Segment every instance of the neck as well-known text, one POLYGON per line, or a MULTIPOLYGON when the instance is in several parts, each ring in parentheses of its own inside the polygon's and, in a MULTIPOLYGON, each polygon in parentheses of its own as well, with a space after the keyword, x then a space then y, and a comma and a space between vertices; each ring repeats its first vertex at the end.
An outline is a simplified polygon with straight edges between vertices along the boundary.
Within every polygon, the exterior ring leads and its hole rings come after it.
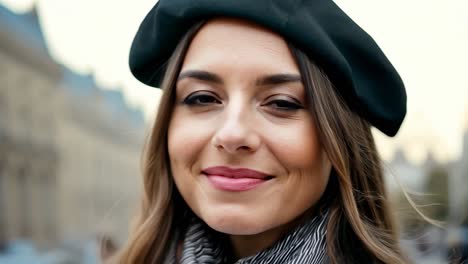
POLYGON ((259 252, 267 248, 272 245, 276 241, 280 239, 283 234, 284 236, 284 230, 274 232, 274 230, 269 230, 260 234, 248 235, 231 235, 230 240, 232 247, 234 255, 237 259, 239 259, 254 255, 259 252))
POLYGON ((296 227, 304 222, 307 218, 311 216, 310 211, 298 217, 294 220, 288 223, 268 230, 257 234, 247 235, 230 235, 230 240, 233 252, 236 259, 239 259, 251 256, 257 254, 257 253, 266 249, 271 246, 296 227))

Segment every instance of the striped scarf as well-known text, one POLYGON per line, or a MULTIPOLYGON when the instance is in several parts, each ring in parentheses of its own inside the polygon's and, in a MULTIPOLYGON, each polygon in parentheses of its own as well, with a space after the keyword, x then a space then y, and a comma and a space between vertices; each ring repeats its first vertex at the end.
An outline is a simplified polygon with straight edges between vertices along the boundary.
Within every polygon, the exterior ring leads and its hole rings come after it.
MULTIPOLYGON (((304 264, 308 263, 317 264, 325 264, 329 263, 326 247, 326 225, 328 217, 328 212, 321 215, 316 215, 301 225, 297 227, 270 247, 260 252, 255 255, 237 260, 234 264, 304 264)), ((176 252, 176 242, 172 244, 167 260, 164 262, 167 264, 228 264, 233 263, 230 251, 228 250, 229 246, 221 236, 220 233, 216 232, 210 228, 198 218, 193 218, 186 231, 183 244, 183 248, 180 263, 177 263, 175 258, 176 252)))

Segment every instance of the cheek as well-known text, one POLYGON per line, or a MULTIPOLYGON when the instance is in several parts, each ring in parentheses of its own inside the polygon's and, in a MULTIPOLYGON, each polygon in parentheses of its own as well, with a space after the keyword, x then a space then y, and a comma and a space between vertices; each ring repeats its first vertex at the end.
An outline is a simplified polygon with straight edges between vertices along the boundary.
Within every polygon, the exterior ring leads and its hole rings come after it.
POLYGON ((304 122, 294 126, 275 130, 278 132, 269 134, 267 140, 271 150, 278 160, 286 168, 292 170, 311 170, 319 161, 323 159, 322 149, 314 125, 308 122, 304 122))
POLYGON ((172 169, 178 169, 182 166, 187 169, 192 165, 203 148, 208 142, 206 129, 202 129, 199 122, 195 122, 192 120, 186 118, 176 110, 173 114, 168 131, 168 151, 171 163, 174 168, 172 169))
POLYGON ((194 133, 200 133, 201 129, 193 128, 193 124, 176 110, 175 110, 170 121, 168 131, 168 139, 167 144, 171 170, 174 182, 183 198, 190 204, 195 200, 192 190, 193 186, 195 186, 195 178, 193 174, 193 170, 197 155, 200 153, 201 144, 200 135, 194 133))
POLYGON ((288 128, 271 135, 269 139, 271 151, 277 160, 287 171, 287 177, 281 180, 285 182, 281 196, 290 204, 291 214, 295 213, 291 211, 301 211, 315 204, 321 197, 327 185, 331 169, 331 165, 319 141, 314 124, 308 123, 302 123, 300 125, 288 128))

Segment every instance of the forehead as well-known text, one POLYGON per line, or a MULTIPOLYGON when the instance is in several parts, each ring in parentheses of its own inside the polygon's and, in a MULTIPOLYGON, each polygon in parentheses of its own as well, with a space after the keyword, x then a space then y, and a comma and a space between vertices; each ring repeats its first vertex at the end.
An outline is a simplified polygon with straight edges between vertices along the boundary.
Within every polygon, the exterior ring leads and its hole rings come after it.
POLYGON ((244 20, 228 18, 217 18, 209 21, 199 30, 191 42, 184 60, 183 69, 196 69, 221 70, 225 69, 230 70, 259 71, 266 73, 276 73, 280 72, 295 73, 299 73, 298 69, 286 42, 281 36, 268 29, 244 20))

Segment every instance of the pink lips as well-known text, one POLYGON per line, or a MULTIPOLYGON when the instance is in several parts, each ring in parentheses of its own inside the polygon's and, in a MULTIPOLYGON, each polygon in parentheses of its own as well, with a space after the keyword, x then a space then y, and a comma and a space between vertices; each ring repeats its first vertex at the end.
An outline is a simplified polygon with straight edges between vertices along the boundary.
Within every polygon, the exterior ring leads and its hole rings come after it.
POLYGON ((234 169, 228 167, 222 166, 205 168, 202 172, 206 175, 208 179, 213 185, 215 187, 222 190, 235 192, 246 191, 254 188, 271 179, 271 176, 257 171, 244 168, 240 168, 234 169))

